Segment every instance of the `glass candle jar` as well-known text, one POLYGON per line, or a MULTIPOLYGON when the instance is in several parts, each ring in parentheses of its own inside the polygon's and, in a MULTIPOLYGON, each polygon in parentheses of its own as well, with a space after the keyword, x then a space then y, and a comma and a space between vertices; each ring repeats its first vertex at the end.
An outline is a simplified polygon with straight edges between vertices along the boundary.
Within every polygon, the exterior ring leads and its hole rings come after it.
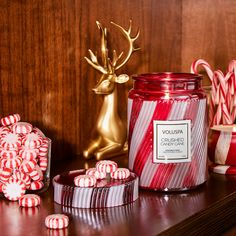
POLYGON ((206 108, 207 106, 206 95, 201 85, 202 76, 188 73, 150 73, 150 74, 133 75, 134 84, 129 93, 128 104, 128 125, 129 157, 129 168, 140 177, 140 181, 139 185, 142 188, 165 191, 175 191, 191 189, 203 183, 207 180, 208 173, 207 168, 207 142, 208 128, 206 108))

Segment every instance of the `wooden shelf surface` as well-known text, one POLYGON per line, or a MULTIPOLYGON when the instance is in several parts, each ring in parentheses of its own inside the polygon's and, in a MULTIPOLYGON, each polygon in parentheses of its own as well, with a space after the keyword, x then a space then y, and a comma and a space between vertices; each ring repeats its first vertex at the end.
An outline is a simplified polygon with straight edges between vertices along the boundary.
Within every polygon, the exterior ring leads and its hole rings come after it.
MULTIPOLYGON (((140 190, 140 196, 138 200, 132 204, 124 206, 102 209, 81 209, 64 207, 53 202, 53 187, 51 183, 49 190, 41 195, 42 203, 39 208, 19 208, 18 203, 1 199, 0 204, 0 209, 1 219, 0 223, 1 235, 15 236, 18 235, 92 235, 128 235, 142 236, 157 235, 221 235, 236 223, 236 176, 227 176, 215 174, 210 174, 209 179, 207 183, 194 190, 178 193, 164 193, 140 190), (64 213, 68 215, 70 219, 70 223, 68 228, 57 232, 47 229, 44 224, 45 216, 53 213, 64 213)), ((85 161, 81 158, 65 163, 58 163, 52 167, 52 176, 65 171, 87 167, 92 167, 96 161, 83 162, 85 161)), ((127 157, 120 157, 115 159, 121 167, 127 165, 127 157)))

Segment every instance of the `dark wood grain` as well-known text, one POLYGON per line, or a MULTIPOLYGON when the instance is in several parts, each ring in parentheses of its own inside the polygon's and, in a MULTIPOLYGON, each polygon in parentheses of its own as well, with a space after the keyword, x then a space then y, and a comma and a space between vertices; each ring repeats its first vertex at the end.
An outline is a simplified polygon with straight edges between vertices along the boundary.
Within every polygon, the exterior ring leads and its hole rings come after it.
MULTIPOLYGON (((22 115, 22 120, 29 121, 43 130, 53 141, 53 159, 67 159, 81 153, 88 143, 102 102, 102 97, 94 94, 91 89, 95 86, 100 74, 92 69, 83 59, 88 53, 89 48, 99 53, 100 37, 95 21, 99 20, 111 32, 109 41, 111 48, 120 52, 128 48, 124 39, 115 28, 110 25, 111 20, 127 28, 129 23, 129 19, 133 19, 133 26, 134 34, 140 28, 141 33, 136 45, 142 49, 135 53, 127 65, 118 72, 131 74, 154 71, 188 71, 192 61, 201 57, 209 61, 213 67, 225 69, 229 61, 235 57, 236 51, 235 40, 236 36, 235 19, 236 3, 232 0, 183 1, 175 0, 89 0, 0 0, 0 117, 17 112, 22 115)), ((124 85, 119 85, 119 96, 120 100, 119 109, 122 118, 126 120, 126 106, 128 90, 132 87, 132 81, 124 85)))

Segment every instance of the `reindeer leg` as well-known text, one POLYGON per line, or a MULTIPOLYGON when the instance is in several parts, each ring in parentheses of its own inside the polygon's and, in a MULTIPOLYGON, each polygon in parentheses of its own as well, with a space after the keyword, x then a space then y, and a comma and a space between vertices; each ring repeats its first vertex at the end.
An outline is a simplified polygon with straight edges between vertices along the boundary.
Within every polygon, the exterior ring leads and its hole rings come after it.
POLYGON ((122 145, 118 143, 112 143, 108 144, 108 145, 104 147, 99 149, 95 154, 95 156, 96 160, 100 160, 104 159, 109 158, 109 154, 110 156, 114 156, 114 154, 118 153, 122 149, 122 145))
POLYGON ((96 139, 91 141, 87 149, 83 151, 83 155, 85 159, 89 159, 93 157, 95 152, 100 148, 101 142, 102 141, 101 137, 99 137, 96 139))

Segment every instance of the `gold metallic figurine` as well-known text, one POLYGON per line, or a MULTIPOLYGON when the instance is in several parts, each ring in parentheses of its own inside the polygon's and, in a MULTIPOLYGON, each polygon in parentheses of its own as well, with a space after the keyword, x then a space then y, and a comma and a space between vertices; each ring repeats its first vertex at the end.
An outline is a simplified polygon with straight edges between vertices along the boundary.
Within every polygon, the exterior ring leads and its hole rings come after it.
POLYGON ((139 48, 134 48, 134 42, 139 36, 139 30, 135 37, 131 37, 131 22, 128 30, 126 30, 120 26, 112 22, 111 23, 118 28, 128 41, 129 47, 126 57, 122 59, 123 51, 118 56, 114 49, 113 52, 112 60, 108 57, 107 38, 107 29, 102 27, 102 25, 97 21, 97 25, 101 33, 101 54, 102 66, 98 61, 97 55, 95 55, 90 49, 89 51, 90 59, 86 57, 85 58, 90 65, 97 70, 102 73, 102 75, 98 83, 93 90, 97 94, 104 95, 103 103, 95 126, 96 137, 90 141, 89 146, 83 152, 84 157, 87 159, 94 157, 98 160, 105 159, 118 155, 127 151, 127 143, 126 145, 127 131, 126 124, 121 119, 118 113, 117 94, 117 87, 116 83, 124 83, 129 80, 129 76, 124 74, 117 76, 114 72, 121 68, 127 62, 134 51, 139 50, 139 48))

